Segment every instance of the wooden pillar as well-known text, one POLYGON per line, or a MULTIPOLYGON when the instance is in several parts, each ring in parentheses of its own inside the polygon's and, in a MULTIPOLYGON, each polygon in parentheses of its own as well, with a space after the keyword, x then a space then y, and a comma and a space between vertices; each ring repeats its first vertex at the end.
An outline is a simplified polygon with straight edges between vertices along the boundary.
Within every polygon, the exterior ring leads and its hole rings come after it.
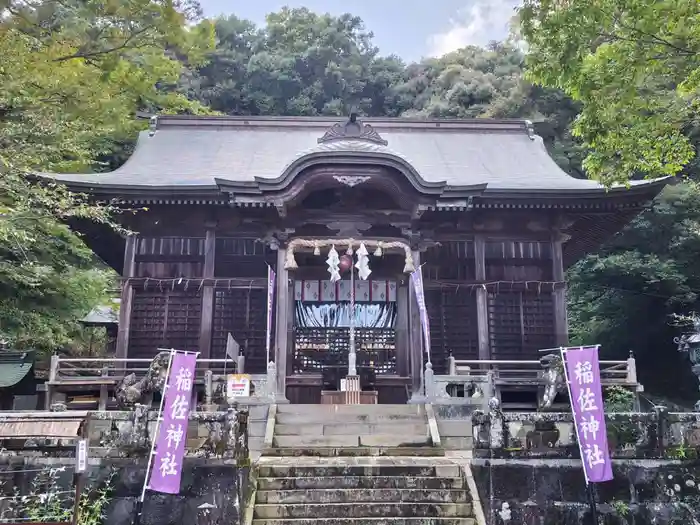
POLYGON ((135 258, 138 242, 138 235, 128 235, 125 240, 124 265, 123 263, 121 294, 119 317, 119 322, 115 353, 117 358, 127 358, 130 326, 133 296, 133 287, 129 280, 135 273, 135 258))
POLYGON ((275 334, 274 357, 277 375, 277 399, 286 399, 286 391, 287 361, 289 342, 289 326, 290 300, 288 271, 285 267, 286 253, 286 246, 281 244, 278 248, 277 253, 276 282, 275 334))
MULTIPOLYGON (((410 369, 411 383, 411 390, 412 396, 421 396, 421 381, 423 366, 423 340, 420 314, 414 286, 409 278, 409 298, 408 302, 409 320, 408 324, 409 328, 410 369)), ((416 268, 420 267, 420 252, 414 249, 412 253, 414 262, 416 268)))
POLYGON ((411 347, 409 335, 409 289, 412 285, 409 277, 404 284, 397 283, 397 295, 396 299, 397 303, 396 332, 396 349, 397 371, 398 375, 405 377, 409 375, 410 365, 410 347, 411 347))
MULTIPOLYGON (((480 360, 486 360, 491 359, 491 353, 489 335, 488 292, 485 287, 477 287, 476 292, 477 316, 478 355, 480 360)), ((486 242, 484 236, 476 234, 474 242, 475 262, 475 279, 482 282, 486 282, 485 251, 485 246, 486 242)))
POLYGON ((204 252, 204 265, 202 278, 207 280, 202 289, 202 300, 201 319, 199 345, 200 358, 205 359, 211 358, 212 333, 213 325, 214 303, 215 291, 214 284, 211 280, 215 275, 215 266, 216 234, 214 225, 207 225, 204 252))
MULTIPOLYGON (((561 285, 556 285, 553 292, 555 339, 555 345, 564 346, 568 345, 568 322, 567 311, 566 284, 561 285)), ((563 261, 563 244, 569 237, 560 233, 556 233, 552 240, 552 249, 553 281, 565 282, 565 275, 563 261)))

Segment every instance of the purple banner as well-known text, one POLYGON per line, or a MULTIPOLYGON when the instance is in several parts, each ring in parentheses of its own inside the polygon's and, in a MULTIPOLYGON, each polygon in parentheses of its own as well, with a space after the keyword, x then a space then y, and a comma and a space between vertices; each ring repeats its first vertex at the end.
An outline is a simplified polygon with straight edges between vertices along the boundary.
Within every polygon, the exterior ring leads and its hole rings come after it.
POLYGON ((562 349, 562 355, 565 363, 568 381, 571 404, 584 471, 587 483, 598 483, 613 479, 611 460, 608 445, 598 355, 598 346, 562 349))
POLYGON ((430 331, 428 314, 425 301, 425 300, 422 272, 422 268, 420 265, 411 275, 411 277, 414 287, 419 310, 424 339, 425 352, 429 355, 430 353, 430 331))
POLYGON ((180 490, 181 472, 185 449, 194 377, 197 357, 196 353, 175 352, 172 357, 169 376, 166 381, 162 417, 157 436, 155 454, 148 488, 155 491, 172 494, 178 494, 180 490))
POLYGON ((270 361, 271 337, 273 316, 273 309, 275 290, 275 279, 276 275, 274 270, 268 265, 268 283, 267 306, 267 326, 266 341, 267 363, 271 362, 270 361))

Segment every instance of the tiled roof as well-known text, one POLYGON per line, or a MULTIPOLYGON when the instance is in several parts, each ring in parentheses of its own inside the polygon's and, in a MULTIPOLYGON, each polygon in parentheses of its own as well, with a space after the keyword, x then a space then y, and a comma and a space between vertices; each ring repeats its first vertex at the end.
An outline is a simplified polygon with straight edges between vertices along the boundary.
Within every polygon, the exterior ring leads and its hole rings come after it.
POLYGON ((34 363, 34 351, 0 351, 0 388, 8 388, 16 385, 29 373, 34 363))
POLYGON ((443 183, 452 188, 487 185, 485 190, 527 192, 576 192, 604 191, 603 187, 593 181, 573 178, 560 169, 548 154, 541 138, 534 135, 528 122, 520 120, 459 120, 365 119, 387 144, 350 137, 319 143, 319 138, 340 119, 311 118, 235 117, 159 117, 155 129, 141 133, 134 153, 122 167, 111 173, 80 175, 53 175, 59 180, 85 187, 129 187, 137 189, 215 189, 221 183, 252 184, 279 179, 301 158, 316 155, 327 157, 338 155, 369 159, 380 157, 408 164, 420 179, 429 184, 443 183))

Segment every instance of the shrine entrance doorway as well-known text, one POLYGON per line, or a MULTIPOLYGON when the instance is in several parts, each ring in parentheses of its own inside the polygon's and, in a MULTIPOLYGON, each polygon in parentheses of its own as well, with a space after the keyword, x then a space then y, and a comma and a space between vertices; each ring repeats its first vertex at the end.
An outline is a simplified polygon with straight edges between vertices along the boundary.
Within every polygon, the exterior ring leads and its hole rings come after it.
MULTIPOLYGON (((410 379, 407 329, 408 313, 407 296, 408 276, 401 271, 405 266, 405 253, 386 253, 381 250, 371 249, 367 240, 371 273, 367 280, 360 279, 356 267, 345 263, 339 280, 333 281, 329 278, 327 259, 332 245, 323 249, 296 253, 295 258, 298 268, 291 272, 292 282, 290 346, 287 363, 286 393, 290 403, 333 403, 345 389, 354 349, 355 368, 360 382, 360 403, 402 404, 408 400, 410 379)), ((348 250, 347 245, 338 244, 336 250, 342 258, 348 250)), ((354 248, 359 248, 359 240, 354 248)))

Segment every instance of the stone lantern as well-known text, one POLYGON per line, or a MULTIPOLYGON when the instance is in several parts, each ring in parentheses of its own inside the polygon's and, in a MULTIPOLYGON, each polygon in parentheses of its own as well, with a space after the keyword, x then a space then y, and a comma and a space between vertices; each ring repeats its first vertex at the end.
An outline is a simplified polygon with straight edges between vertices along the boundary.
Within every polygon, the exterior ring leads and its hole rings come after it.
MULTIPOLYGON (((692 371, 698 378, 700 381, 700 317, 693 315, 693 330, 678 337, 674 338, 674 343, 678 344, 678 351, 683 352, 688 354, 692 365, 692 371)), ((695 405, 695 410, 700 410, 700 399, 695 405)))

